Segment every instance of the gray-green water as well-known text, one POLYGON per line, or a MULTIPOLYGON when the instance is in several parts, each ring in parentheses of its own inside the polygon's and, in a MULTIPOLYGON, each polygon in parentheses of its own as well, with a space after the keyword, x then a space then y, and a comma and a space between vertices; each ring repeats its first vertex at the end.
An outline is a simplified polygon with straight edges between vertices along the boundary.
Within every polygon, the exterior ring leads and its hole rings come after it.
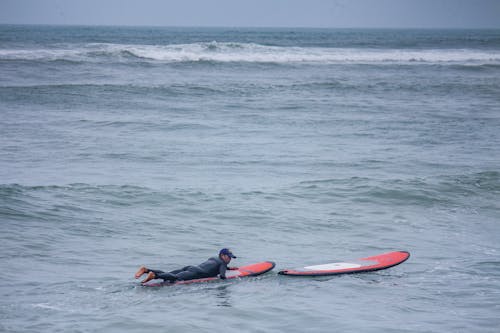
POLYGON ((381 332, 496 332, 500 324, 500 223, 500 31, 243 29, 209 29, 0 26, 0 330, 8 332, 168 332, 228 330, 250 332, 348 331, 381 332), (132 275, 141 263, 165 270, 203 261, 227 245, 238 255, 235 266, 269 259, 277 263, 275 271, 257 278, 212 284, 149 289, 140 287, 132 275), (298 279, 275 275, 278 269, 363 257, 394 250, 408 250, 413 256, 403 264, 385 271, 320 279, 298 279))

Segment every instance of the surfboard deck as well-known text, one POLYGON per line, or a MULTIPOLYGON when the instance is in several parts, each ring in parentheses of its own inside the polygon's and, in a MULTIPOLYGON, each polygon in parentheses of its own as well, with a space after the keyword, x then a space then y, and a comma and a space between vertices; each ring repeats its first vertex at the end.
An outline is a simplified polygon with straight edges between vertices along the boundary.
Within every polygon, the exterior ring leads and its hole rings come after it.
POLYGON ((396 251, 359 259, 346 262, 338 262, 315 265, 292 269, 288 269, 280 270, 277 274, 291 276, 322 276, 357 273, 376 271, 389 268, 400 264, 407 260, 410 256, 409 252, 403 251, 396 251))
MULTIPOLYGON (((270 261, 263 261, 265 262, 254 263, 254 264, 238 267, 238 270, 228 270, 226 273, 226 279, 229 280, 239 278, 257 276, 265 273, 271 270, 275 267, 275 263, 270 261)), ((150 287, 157 287, 166 286, 181 285, 199 283, 215 282, 220 281, 225 281, 217 277, 211 277, 209 278, 205 278, 189 280, 177 281, 173 283, 164 281, 162 282, 150 282, 143 284, 143 286, 150 287)))

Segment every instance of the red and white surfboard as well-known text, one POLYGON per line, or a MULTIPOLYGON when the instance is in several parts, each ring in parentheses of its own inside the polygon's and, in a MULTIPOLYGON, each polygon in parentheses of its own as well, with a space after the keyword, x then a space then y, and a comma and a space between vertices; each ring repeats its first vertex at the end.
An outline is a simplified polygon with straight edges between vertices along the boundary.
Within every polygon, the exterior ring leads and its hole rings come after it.
MULTIPOLYGON (((271 270, 275 267, 275 263, 268 261, 253 264, 239 267, 237 270, 228 270, 226 273, 226 279, 232 279, 246 277, 257 276, 265 273, 271 270)), ((151 287, 155 287, 176 285, 180 285, 198 283, 212 282, 221 281, 225 281, 217 277, 211 277, 209 278, 205 278, 181 281, 177 281, 173 283, 167 282, 154 282, 154 281, 144 284, 143 286, 151 287)))
POLYGON ((278 274, 292 276, 323 276, 343 274, 367 272, 385 269, 395 266, 402 263, 408 259, 410 255, 409 252, 403 251, 395 251, 397 252, 392 252, 345 262, 338 262, 323 264, 308 266, 300 268, 279 270, 278 274))

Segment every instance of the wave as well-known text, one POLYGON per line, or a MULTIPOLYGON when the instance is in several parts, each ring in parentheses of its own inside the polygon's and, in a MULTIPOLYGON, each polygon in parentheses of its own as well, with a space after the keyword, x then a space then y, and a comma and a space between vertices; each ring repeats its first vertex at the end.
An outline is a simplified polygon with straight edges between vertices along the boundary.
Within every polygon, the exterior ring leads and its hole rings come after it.
POLYGON ((292 190, 305 197, 333 197, 337 200, 344 199, 357 203, 376 203, 382 205, 416 205, 428 207, 438 204, 442 205, 465 206, 474 204, 473 198, 481 197, 482 205, 487 208, 498 210, 496 197, 500 192, 500 171, 486 171, 472 174, 450 175, 438 176, 426 179, 421 178, 378 180, 367 178, 354 177, 345 179, 329 179, 305 181, 301 182, 292 190))
POLYGON ((0 50, 0 61, 57 61, 80 62, 143 62, 173 63, 194 62, 203 62, 226 63, 230 62, 291 64, 295 63, 328 64, 410 64, 418 63, 464 65, 500 65, 500 50, 458 49, 396 49, 297 47, 270 46, 251 43, 226 43, 212 42, 210 43, 176 44, 166 45, 138 45, 95 43, 80 45, 60 45, 55 47, 42 49, 6 49, 0 50))
POLYGON ((39 220, 51 220, 59 216, 64 215, 71 216, 73 219, 75 215, 86 214, 94 211, 103 206, 128 206, 142 202, 145 196, 151 197, 154 192, 147 188, 130 185, 93 185, 80 183, 65 185, 51 185, 29 186, 17 184, 0 184, 0 199, 3 203, 0 207, 0 218, 12 220, 29 218, 33 218, 39 220))

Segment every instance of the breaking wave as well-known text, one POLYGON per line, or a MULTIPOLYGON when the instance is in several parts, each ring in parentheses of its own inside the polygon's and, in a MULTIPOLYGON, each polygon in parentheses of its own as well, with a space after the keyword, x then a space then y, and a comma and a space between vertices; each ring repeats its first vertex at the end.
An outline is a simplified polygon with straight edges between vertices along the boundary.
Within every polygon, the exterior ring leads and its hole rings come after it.
POLYGON ((0 50, 0 61, 58 61, 81 62, 155 62, 164 63, 205 62, 226 63, 231 62, 254 63, 275 63, 282 64, 293 63, 330 64, 392 64, 396 63, 407 64, 418 63, 464 65, 495 65, 500 64, 500 50, 454 49, 395 49, 295 47, 269 46, 251 43, 226 43, 213 42, 209 43, 176 44, 166 45, 135 45, 96 43, 80 45, 60 45, 55 47, 42 49, 6 49, 0 50))

